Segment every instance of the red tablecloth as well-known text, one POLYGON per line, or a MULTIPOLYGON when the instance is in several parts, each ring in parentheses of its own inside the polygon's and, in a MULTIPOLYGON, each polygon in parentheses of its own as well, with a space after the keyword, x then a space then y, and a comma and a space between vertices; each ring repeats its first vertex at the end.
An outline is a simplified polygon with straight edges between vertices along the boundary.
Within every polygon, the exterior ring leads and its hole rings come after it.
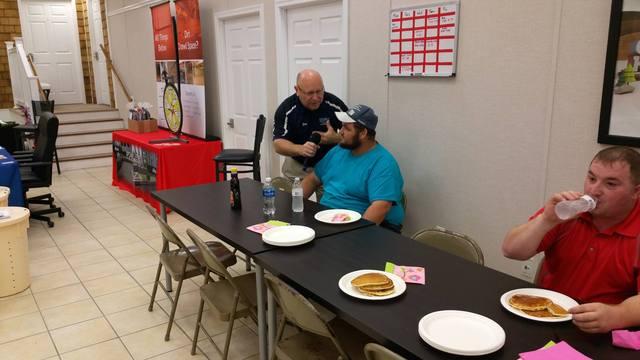
MULTIPOLYGON (((215 175, 213 158, 222 150, 222 141, 206 141, 185 136, 181 136, 190 142, 186 144, 180 143, 149 144, 149 140, 164 139, 174 136, 164 129, 148 133, 136 133, 126 130, 112 132, 112 140, 136 145, 147 151, 155 153, 157 157, 156 190, 161 190, 200 184, 215 181, 215 175)), ((118 177, 114 153, 113 161, 112 184, 141 198, 159 211, 159 203, 152 198, 151 194, 118 177)))

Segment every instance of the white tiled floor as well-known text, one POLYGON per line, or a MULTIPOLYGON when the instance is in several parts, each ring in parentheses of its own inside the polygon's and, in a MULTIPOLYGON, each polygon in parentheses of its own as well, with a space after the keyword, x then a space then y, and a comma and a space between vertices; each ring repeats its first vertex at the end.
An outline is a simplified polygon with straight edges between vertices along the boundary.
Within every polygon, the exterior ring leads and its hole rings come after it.
MULTIPOLYGON (((51 188, 57 203, 64 208, 65 218, 52 217, 56 227, 48 228, 44 222, 31 221, 29 231, 30 265, 32 280, 31 287, 20 294, 0 299, 0 359, 15 359, 219 359, 219 355, 204 335, 200 335, 197 356, 190 356, 191 343, 199 299, 198 282, 189 280, 183 285, 180 303, 169 342, 163 341, 168 319, 169 302, 160 290, 152 313, 147 311, 158 259, 157 253, 162 245, 159 229, 145 209, 142 201, 111 186, 111 167, 66 172, 54 178, 54 184, 51 188)), ((256 359, 258 348, 255 327, 249 320, 237 322, 231 344, 230 359, 256 359)), ((206 312, 204 324, 218 345, 224 344, 226 324, 206 312)), ((184 230, 191 227, 206 240, 213 237, 172 212, 167 220, 181 236, 186 236, 184 230)), ((231 271, 243 272, 244 262, 240 262, 231 271)))

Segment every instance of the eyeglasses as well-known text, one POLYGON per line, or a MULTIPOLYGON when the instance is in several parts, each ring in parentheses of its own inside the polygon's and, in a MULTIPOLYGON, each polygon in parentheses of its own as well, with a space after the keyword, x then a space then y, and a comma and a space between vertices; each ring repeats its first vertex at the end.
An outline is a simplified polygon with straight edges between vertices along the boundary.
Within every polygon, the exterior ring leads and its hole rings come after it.
POLYGON ((302 90, 300 86, 298 86, 298 91, 299 89, 300 93, 306 97, 321 96, 324 94, 324 88, 323 88, 319 90, 306 91, 302 90))

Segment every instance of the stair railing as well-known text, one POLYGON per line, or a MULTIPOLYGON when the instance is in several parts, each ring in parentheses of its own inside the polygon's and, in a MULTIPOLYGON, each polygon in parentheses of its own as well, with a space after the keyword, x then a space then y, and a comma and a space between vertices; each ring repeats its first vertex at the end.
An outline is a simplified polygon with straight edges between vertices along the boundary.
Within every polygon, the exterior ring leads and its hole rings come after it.
POLYGON ((15 107, 22 107, 28 109, 28 113, 33 122, 33 110, 31 105, 33 100, 40 100, 40 95, 41 89, 38 77, 31 68, 23 43, 22 38, 14 38, 14 41, 5 41, 7 51, 12 89, 12 93, 15 107))
POLYGON ((100 48, 102 51, 104 55, 108 65, 113 72, 119 84, 127 99, 127 101, 132 102, 134 101, 133 97, 130 94, 119 74, 117 70, 105 48, 103 44, 99 44, 100 48))

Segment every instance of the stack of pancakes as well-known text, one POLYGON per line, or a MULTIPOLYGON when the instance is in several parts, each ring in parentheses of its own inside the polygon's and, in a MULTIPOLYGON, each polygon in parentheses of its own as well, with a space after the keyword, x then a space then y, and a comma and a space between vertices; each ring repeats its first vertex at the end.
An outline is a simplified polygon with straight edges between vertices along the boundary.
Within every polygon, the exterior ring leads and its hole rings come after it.
POLYGON ((570 314, 564 309, 564 308, 556 304, 551 300, 545 297, 527 295, 519 294, 515 294, 509 299, 509 303, 512 307, 522 311, 530 316, 539 317, 564 317, 570 314))
POLYGON ((360 292, 369 296, 384 296, 392 294, 395 291, 393 281, 382 273, 365 273, 353 279, 350 283, 360 292))

